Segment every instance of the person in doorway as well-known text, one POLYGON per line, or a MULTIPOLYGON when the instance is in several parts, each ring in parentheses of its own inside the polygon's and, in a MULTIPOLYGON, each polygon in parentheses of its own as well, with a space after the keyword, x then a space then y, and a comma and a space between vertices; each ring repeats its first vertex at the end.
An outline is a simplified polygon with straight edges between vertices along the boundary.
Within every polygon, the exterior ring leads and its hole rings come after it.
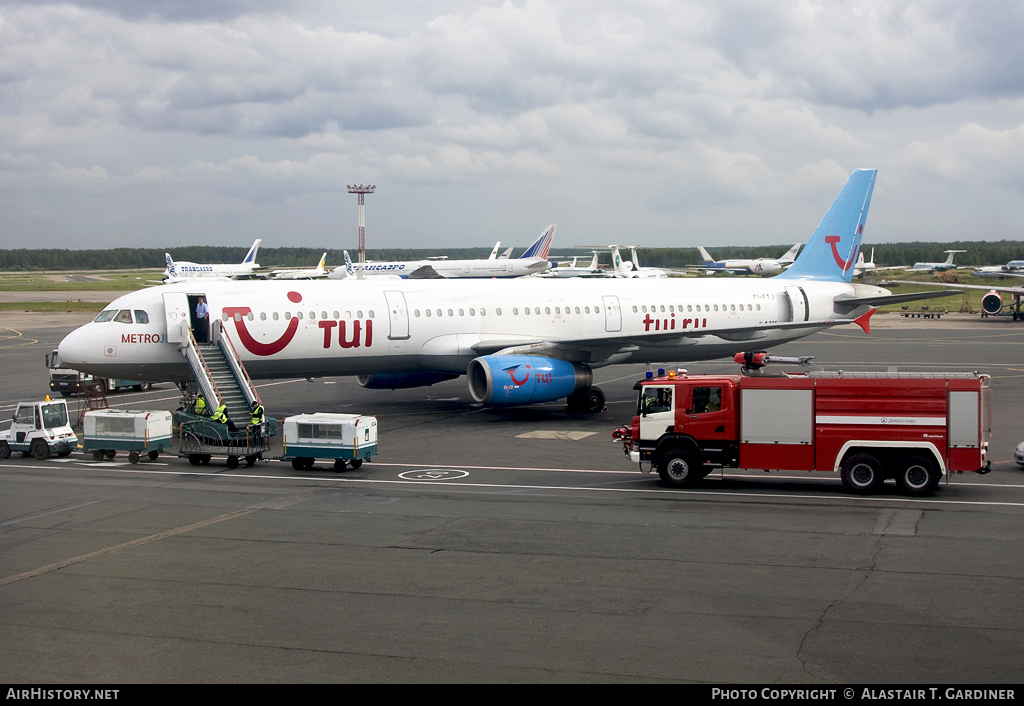
POLYGON ((196 308, 196 322, 194 331, 197 344, 208 342, 209 338, 209 310, 204 298, 200 296, 196 308))

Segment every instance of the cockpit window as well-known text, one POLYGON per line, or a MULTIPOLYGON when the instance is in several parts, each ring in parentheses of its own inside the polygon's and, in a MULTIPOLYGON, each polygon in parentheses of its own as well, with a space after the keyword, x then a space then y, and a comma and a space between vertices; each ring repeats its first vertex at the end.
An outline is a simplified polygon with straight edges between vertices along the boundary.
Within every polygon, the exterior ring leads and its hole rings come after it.
POLYGON ((114 320, 117 322, 131 324, 132 322, 132 315, 130 310, 120 310, 116 315, 114 320))
POLYGON ((93 321, 98 323, 102 322, 106 322, 112 320, 117 313, 117 310, 103 310, 93 321))
POLYGON ((135 318, 135 322, 139 324, 149 324, 149 319, 148 314, 143 310, 134 310, 135 318))

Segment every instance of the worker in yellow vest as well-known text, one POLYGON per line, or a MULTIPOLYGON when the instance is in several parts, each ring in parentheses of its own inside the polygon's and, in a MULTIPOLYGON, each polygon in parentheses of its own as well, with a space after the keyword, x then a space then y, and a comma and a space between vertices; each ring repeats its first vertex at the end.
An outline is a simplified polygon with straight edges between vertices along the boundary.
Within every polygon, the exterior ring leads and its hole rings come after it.
POLYGON ((262 430, 262 426, 265 417, 264 408, 257 399, 252 402, 252 408, 250 421, 249 432, 254 444, 259 444, 262 430))
POLYGON ((209 411, 205 399, 202 393, 198 394, 194 405, 193 412, 198 416, 209 416, 209 411))
POLYGON ((211 418, 212 421, 228 425, 227 426, 229 431, 233 432, 237 431, 237 427, 227 415, 227 409, 226 405, 222 403, 217 408, 211 418))

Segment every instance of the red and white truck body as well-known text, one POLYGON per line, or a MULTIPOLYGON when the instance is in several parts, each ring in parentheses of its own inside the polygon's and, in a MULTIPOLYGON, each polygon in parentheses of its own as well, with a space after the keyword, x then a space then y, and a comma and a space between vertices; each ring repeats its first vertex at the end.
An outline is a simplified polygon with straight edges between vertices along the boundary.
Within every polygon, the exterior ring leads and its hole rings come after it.
POLYGON ((666 485, 690 486, 717 468, 840 472, 845 486, 857 493, 876 491, 886 478, 894 478, 905 494, 929 495, 947 472, 988 472, 989 376, 976 373, 878 373, 821 371, 771 376, 760 374, 734 375, 692 375, 671 373, 637 382, 638 402, 632 426, 618 428, 612 436, 623 442, 626 454, 644 470, 656 468, 666 485))

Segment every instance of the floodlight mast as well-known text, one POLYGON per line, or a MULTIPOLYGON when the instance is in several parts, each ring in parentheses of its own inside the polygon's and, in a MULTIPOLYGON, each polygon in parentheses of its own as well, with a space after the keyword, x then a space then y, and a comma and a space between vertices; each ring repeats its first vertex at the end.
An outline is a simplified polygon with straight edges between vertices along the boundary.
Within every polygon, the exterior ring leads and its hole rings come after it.
POLYGON ((353 193, 358 195, 358 236, 359 240, 358 255, 359 262, 361 266, 365 265, 365 218, 364 195, 374 193, 375 185, 347 185, 348 193, 353 193))

